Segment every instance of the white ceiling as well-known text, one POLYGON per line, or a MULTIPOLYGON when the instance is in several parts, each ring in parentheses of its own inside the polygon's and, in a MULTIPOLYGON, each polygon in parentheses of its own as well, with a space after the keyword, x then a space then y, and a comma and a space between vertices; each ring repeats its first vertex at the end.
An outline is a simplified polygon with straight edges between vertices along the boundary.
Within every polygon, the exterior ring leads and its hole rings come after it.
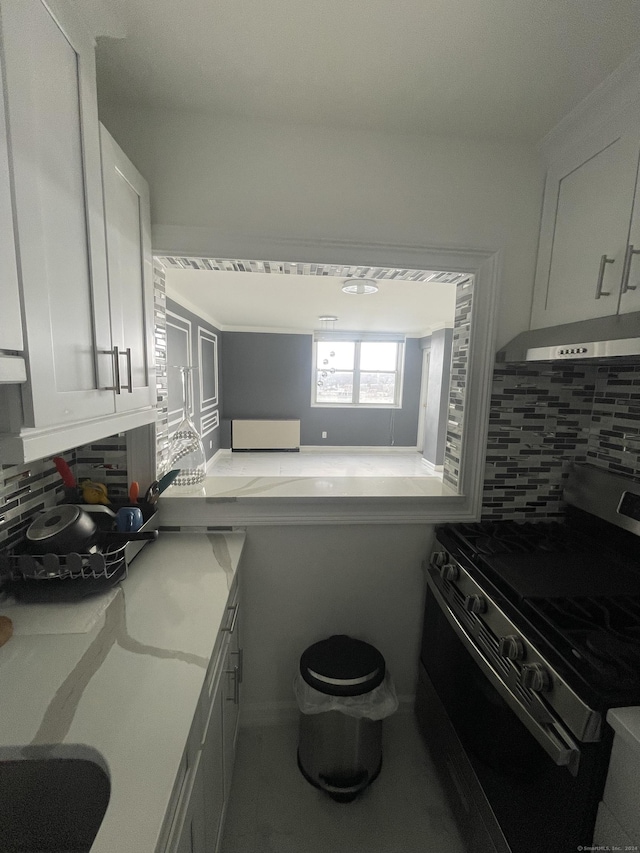
POLYGON ((344 294, 341 289, 342 279, 331 276, 290 275, 257 273, 167 269, 166 274, 167 295, 199 315, 204 315, 221 330, 235 330, 279 332, 310 332, 323 327, 318 318, 322 315, 336 315, 339 321, 329 327, 338 330, 379 331, 399 332, 411 336, 421 336, 435 329, 453 325, 456 285, 421 281, 380 280, 378 293, 360 296, 344 294))
MULTIPOLYGON (((101 99, 169 108, 265 118, 292 123, 316 123, 475 138, 538 140, 632 53, 640 48, 640 0, 267 0, 109 0, 128 35, 123 41, 105 37, 98 42, 98 76, 101 99)), ((103 31, 119 34, 119 28, 112 25, 103 31)))

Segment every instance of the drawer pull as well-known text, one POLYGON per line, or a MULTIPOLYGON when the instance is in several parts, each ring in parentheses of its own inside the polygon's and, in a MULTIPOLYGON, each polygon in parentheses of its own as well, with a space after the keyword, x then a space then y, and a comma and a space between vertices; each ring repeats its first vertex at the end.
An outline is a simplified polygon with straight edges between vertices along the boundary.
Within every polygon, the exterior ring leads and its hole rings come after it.
POLYGON ((225 671, 226 674, 233 676, 234 680, 234 691, 232 697, 226 697, 227 701, 233 701, 234 705, 239 705, 239 693, 240 687, 239 670, 237 666, 232 667, 234 668, 225 671))
POLYGON ((238 604, 227 606, 227 612, 231 611, 231 616, 226 625, 221 628, 221 631, 230 633, 232 634, 235 630, 238 613, 238 604))

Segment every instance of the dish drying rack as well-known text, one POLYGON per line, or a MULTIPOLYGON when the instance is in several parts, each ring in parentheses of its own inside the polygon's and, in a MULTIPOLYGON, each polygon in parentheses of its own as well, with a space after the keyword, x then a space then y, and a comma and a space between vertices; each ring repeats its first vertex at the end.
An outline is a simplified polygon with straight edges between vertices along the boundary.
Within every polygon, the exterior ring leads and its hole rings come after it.
POLYGON ((96 579, 109 579, 125 568, 119 579, 126 577, 127 563, 125 552, 126 544, 117 547, 94 553, 86 554, 71 553, 66 555, 46 554, 42 555, 20 554, 9 555, 0 553, 0 579, 12 582, 35 580, 96 579))

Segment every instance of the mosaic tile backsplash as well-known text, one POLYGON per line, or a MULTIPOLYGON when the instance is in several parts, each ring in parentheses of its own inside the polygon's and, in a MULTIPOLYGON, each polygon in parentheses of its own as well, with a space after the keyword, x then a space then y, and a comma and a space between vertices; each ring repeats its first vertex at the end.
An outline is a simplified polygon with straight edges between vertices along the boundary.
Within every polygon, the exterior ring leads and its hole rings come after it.
POLYGON ((443 475, 444 482, 457 490, 459 483, 465 397, 466 393, 468 358, 471 326, 471 318, 473 298, 473 280, 457 284, 452 353, 452 365, 443 475))
MULTIPOLYGON (((24 533, 35 514, 62 502, 65 496, 62 482, 51 457, 34 462, 18 465, 0 465, 0 548, 11 548, 23 539, 24 533)), ((125 497, 127 493, 126 444, 124 435, 116 435, 85 446, 60 454, 67 462, 78 482, 88 479, 106 484, 111 497, 125 497)))
POLYGON ((572 461, 585 462, 640 480, 640 363, 602 364, 559 364, 499 365, 494 370, 482 513, 484 519, 552 518, 563 515, 562 489, 572 461))

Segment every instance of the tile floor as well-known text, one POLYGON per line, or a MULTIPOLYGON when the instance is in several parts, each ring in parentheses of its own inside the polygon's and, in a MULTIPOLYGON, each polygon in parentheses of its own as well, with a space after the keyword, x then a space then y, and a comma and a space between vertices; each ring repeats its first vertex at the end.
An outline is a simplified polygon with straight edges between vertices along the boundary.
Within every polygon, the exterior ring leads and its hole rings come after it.
POLYGON ((380 777, 351 804, 338 804, 303 780, 296 763, 297 724, 244 729, 240 732, 231 793, 221 853, 428 853, 467 853, 411 713, 400 713, 385 721, 383 733, 383 766, 380 777))
POLYGON ((359 451, 355 452, 343 451, 259 452, 233 453, 229 450, 221 451, 209 467, 207 476, 298 477, 433 477, 422 462, 421 454, 413 448, 406 451, 359 451))

